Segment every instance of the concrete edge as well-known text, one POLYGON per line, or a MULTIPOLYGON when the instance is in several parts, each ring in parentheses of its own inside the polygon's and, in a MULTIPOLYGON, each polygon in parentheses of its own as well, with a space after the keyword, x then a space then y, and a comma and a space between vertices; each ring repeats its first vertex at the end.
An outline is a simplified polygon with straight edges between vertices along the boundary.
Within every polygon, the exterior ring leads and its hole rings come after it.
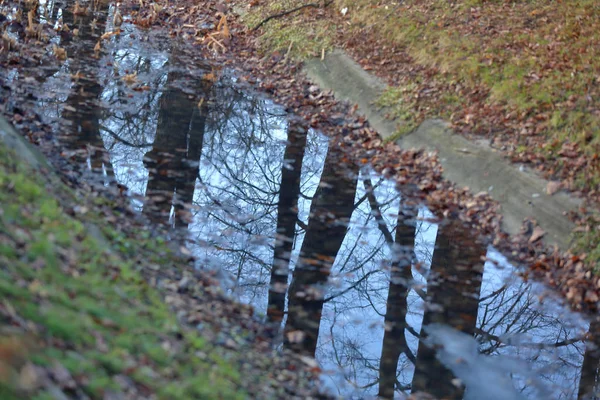
MULTIPOLYGON (((500 153, 483 141, 473 142, 453 132, 445 121, 434 119, 423 122, 417 129, 395 141, 403 148, 417 148, 436 152, 444 169, 444 177, 460 187, 468 187, 473 193, 486 192, 500 204, 503 221, 502 229, 511 235, 519 233, 524 218, 534 218, 546 233, 543 239, 547 245, 555 245, 564 251, 571 246, 571 233, 575 226, 569 219, 566 214, 577 209, 583 201, 561 191, 550 196, 546 191, 548 182, 526 167, 513 164, 500 153)), ((316 59, 310 60, 305 63, 303 70, 311 81, 326 90, 332 90, 336 98, 357 104, 359 110, 369 121, 372 127, 385 139, 393 136, 404 121, 392 121, 386 118, 385 111, 377 108, 373 104, 387 87, 381 80, 366 71, 342 50, 336 50, 326 55, 324 60, 316 59)))

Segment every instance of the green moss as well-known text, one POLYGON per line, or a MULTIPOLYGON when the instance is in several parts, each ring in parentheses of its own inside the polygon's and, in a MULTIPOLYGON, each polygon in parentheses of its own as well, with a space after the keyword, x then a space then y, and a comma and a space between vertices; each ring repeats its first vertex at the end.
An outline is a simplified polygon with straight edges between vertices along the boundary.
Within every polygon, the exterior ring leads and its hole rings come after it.
POLYGON ((404 135, 413 131, 418 125, 421 122, 410 99, 416 86, 415 84, 400 88, 389 88, 382 93, 375 105, 381 108, 387 113, 389 117, 399 121, 399 126, 397 131, 392 135, 386 139, 386 143, 395 141, 404 135))
POLYGON ((88 380, 84 387, 84 389, 91 397, 99 399, 104 397, 104 394, 108 391, 119 391, 119 386, 113 381, 111 377, 105 375, 95 374, 92 378, 88 380))
MULTIPOLYGON (((575 250, 587 254, 586 260, 588 264, 593 266, 593 271, 596 276, 600 276, 600 231, 596 229, 589 232, 579 233, 574 234, 575 250)), ((596 224, 600 227, 600 217, 596 216, 596 224)))
MULTIPOLYGON (((203 339, 193 332, 183 334, 182 329, 156 289, 149 286, 137 270, 136 262, 131 260, 140 253, 154 253, 151 258, 159 259, 171 254, 164 239, 143 238, 139 243, 111 228, 107 230, 114 242, 109 240, 109 248, 87 233, 82 222, 65 213, 56 198, 49 197, 43 180, 18 162, 16 157, 0 143, 0 258, 0 297, 12 307, 20 318, 37 324, 40 344, 28 359, 40 366, 51 366, 57 362, 69 370, 73 376, 84 377, 82 385, 87 395, 94 399, 101 399, 108 390, 120 390, 112 378, 127 368, 132 368, 131 379, 160 395, 169 387, 176 396, 162 398, 187 399, 197 397, 214 399, 247 397, 239 388, 240 378, 232 364, 216 353, 211 363, 197 357, 194 353, 205 347, 203 339), (166 340, 176 341, 182 347, 174 353, 163 346, 166 340)), ((0 384, 0 399, 20 398, 14 389, 0 384)), ((29 398, 46 399, 49 395, 41 389, 34 393, 28 393, 29 398)), ((85 214, 89 221, 102 222, 102 216, 91 211, 85 214)))

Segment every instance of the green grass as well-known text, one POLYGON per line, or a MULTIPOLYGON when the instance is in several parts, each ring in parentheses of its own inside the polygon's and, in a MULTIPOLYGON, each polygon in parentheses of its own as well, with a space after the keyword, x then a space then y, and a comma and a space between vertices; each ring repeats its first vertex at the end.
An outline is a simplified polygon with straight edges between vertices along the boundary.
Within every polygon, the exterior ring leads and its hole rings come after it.
MULTIPOLYGON (((19 357, 3 356, 4 342, 0 341, 0 395, 1 399, 20 398, 48 399, 53 397, 46 386, 30 387, 20 385, 18 377, 27 362, 49 368, 58 363, 68 370, 85 394, 93 399, 102 399, 108 390, 120 390, 115 376, 123 373, 136 384, 163 399, 180 398, 234 399, 247 397, 239 386, 240 378, 236 368, 210 349, 196 332, 181 328, 164 302, 160 292, 146 283, 135 264, 134 258, 125 256, 146 247, 155 249, 155 262, 169 252, 163 240, 155 239, 134 243, 110 228, 109 243, 115 242, 114 248, 109 248, 88 233, 83 224, 65 212, 57 200, 47 194, 54 189, 33 172, 19 163, 14 155, 0 144, 0 296, 2 308, 13 310, 16 319, 27 323, 28 332, 15 333, 3 316, 0 323, 3 340, 15 340, 10 347, 19 357), (200 351, 211 355, 211 361, 195 355, 200 351)), ((101 219, 89 212, 90 219, 101 219)))
MULTIPOLYGON (((272 20, 263 25, 261 34, 259 38, 259 51, 264 55, 270 55, 277 53, 283 56, 287 56, 290 60, 301 61, 311 58, 320 56, 323 51, 328 52, 333 48, 333 39, 336 27, 326 20, 314 20, 306 21, 302 19, 302 10, 283 18, 272 20)), ((244 23, 250 28, 255 27, 268 16, 297 7, 303 3, 296 1, 278 1, 262 2, 260 6, 252 7, 243 17, 244 23)), ((314 13, 316 9, 307 7, 307 12, 314 13)))

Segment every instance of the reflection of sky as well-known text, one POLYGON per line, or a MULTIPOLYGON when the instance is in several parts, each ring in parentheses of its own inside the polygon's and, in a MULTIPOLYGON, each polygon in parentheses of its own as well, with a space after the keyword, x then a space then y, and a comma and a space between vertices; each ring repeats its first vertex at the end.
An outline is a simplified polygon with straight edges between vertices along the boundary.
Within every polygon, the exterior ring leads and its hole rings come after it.
MULTIPOLYGON (((261 312, 265 313, 270 267, 272 260, 278 186, 280 182, 286 123, 282 118, 273 120, 264 115, 249 115, 240 112, 230 114, 237 118, 247 118, 245 125, 235 121, 223 122, 218 131, 206 136, 200 174, 203 184, 199 186, 195 196, 197 209, 192 229, 194 238, 213 243, 201 249, 204 263, 227 271, 235 288, 234 293, 239 300, 251 303, 261 312), (253 140, 248 140, 245 129, 252 130, 253 140), (216 206, 211 199, 218 199, 222 206, 216 206), (271 128, 265 132, 258 131, 261 126, 271 128), (265 240, 256 240, 257 235, 265 240)), ((362 398, 376 395, 379 361, 384 330, 383 321, 390 275, 382 268, 389 259, 389 252, 370 212, 368 202, 362 202, 355 210, 347 233, 333 268, 327 297, 334 297, 324 305, 318 348, 316 356, 323 370, 334 374, 325 374, 324 381, 329 389, 344 396, 362 398)), ((556 313, 562 309, 548 300, 540 305, 533 289, 514 276, 512 267, 491 248, 487 256, 498 261, 498 266, 491 262, 486 263, 481 293, 478 327, 490 335, 502 337, 505 343, 519 339, 524 343, 551 343, 580 335, 586 326, 580 322, 574 325, 562 324, 556 313)), ((532 362, 541 379, 557 393, 562 390, 562 398, 573 398, 578 380, 582 347, 580 343, 553 349, 526 348, 493 343, 480 338, 480 348, 491 356, 504 355, 532 362)), ((311 131, 303 163, 301 183, 303 196, 299 203, 299 218, 307 224, 310 199, 318 184, 327 149, 326 140, 311 131)), ((433 253, 437 227, 427 221, 432 215, 421 209, 416 242, 416 253, 426 272, 433 253)), ((399 196, 390 183, 384 182, 375 190, 389 229, 393 229, 398 209, 399 196)), ((416 331, 420 332, 424 303, 415 292, 410 291, 407 321, 416 331)), ((399 381, 408 386, 411 382, 413 370, 411 362, 402 354, 399 363, 399 381)), ((293 269, 304 236, 299 226, 291 261, 293 269)), ((516 375, 514 382, 516 388, 534 396, 537 392, 526 387, 526 383, 516 375)), ((407 331, 408 348, 416 355, 418 344, 417 339, 407 331)), ((357 190, 356 201, 366 194, 361 178, 357 190)), ((426 289, 426 279, 415 272, 416 283, 426 289)), ((379 181, 373 176, 374 185, 379 181)))
MULTIPOLYGON (((266 310, 269 270, 272 260, 278 186, 280 182, 286 123, 283 118, 248 113, 243 105, 231 106, 230 118, 206 136, 200 172, 203 185, 199 183, 195 196, 196 214, 192 226, 193 238, 211 243, 200 250, 205 265, 228 271, 236 299, 253 304, 262 314, 266 310), (252 141, 245 135, 248 130, 252 131, 252 141), (246 123, 240 123, 236 118, 246 118, 246 123), (218 199, 221 206, 215 206, 214 199, 218 199)), ((385 266, 389 259, 389 251, 365 201, 356 208, 332 272, 327 297, 334 297, 324 305, 318 348, 316 356, 323 370, 334 374, 325 374, 324 381, 329 389, 346 397, 354 394, 358 399, 376 395, 379 361, 384 330, 383 322, 389 279, 385 266)), ((512 266, 491 248, 487 255, 499 263, 486 262, 477 327, 490 335, 502 337, 506 344, 519 339, 523 343, 551 343, 580 335, 586 326, 580 322, 571 325, 562 323, 556 313, 562 309, 548 299, 540 305, 533 288, 514 276, 512 266)), ((553 349, 516 347, 480 339, 480 349, 491 356, 504 355, 534 362, 541 379, 557 393, 564 390, 563 398, 573 398, 578 380, 582 347, 580 343, 553 349)), ((299 219, 307 223, 311 197, 316 190, 327 150, 326 139, 310 131, 302 169, 301 185, 303 196, 299 203, 299 219)), ((426 272, 433 253, 437 227, 427 221, 432 215, 421 209, 416 238, 416 253, 426 272)), ((383 182, 375 190, 389 229, 393 230, 400 198, 390 183, 383 182)), ((423 301, 411 290, 408 300, 409 306, 407 321, 415 331, 420 332, 423 313, 423 301)), ((412 380, 413 364, 402 354, 399 363, 399 381, 408 386, 412 380)), ((292 269, 297 258, 304 237, 299 226, 291 261, 292 269)), ((534 396, 536 392, 526 387, 526 383, 516 375, 514 382, 516 388, 534 396)), ((418 344, 417 338, 407 332, 408 347, 416 355, 418 344)), ((415 272, 416 283, 426 289, 426 278, 415 272)), ((357 190, 356 201, 365 195, 361 177, 357 190)), ((251 101, 240 96, 240 101, 251 101)), ((374 185, 379 181, 373 176, 374 185)))
MULTIPOLYGON (((209 108, 198 179, 196 185, 190 237, 201 268, 220 270, 227 278, 229 291, 237 299, 254 305, 260 313, 265 313, 276 223, 276 212, 288 123, 281 109, 270 102, 232 88, 225 79, 214 88, 209 108)), ((363 398, 376 395, 379 363, 384 332, 383 324, 389 281, 390 252, 374 219, 368 201, 363 201, 355 210, 331 275, 324 308, 316 357, 325 373, 323 380, 330 390, 345 397, 363 398)), ((583 351, 581 342, 555 347, 542 347, 581 336, 587 328, 586 323, 570 315, 551 298, 539 299, 541 288, 523 282, 514 275, 512 266, 493 249, 488 249, 488 258, 496 260, 485 264, 477 321, 479 349, 485 357, 500 360, 520 360, 526 362, 544 386, 551 389, 554 398, 572 398, 576 396, 583 351)), ((94 65, 85 65, 85 72, 106 79, 100 99, 104 109, 101 136, 114 168, 116 179, 138 195, 145 192, 148 179, 142 160, 145 153, 150 150, 155 136, 160 98, 166 82, 165 66, 170 53, 156 47, 152 41, 131 43, 126 33, 106 43, 107 53, 94 65), (153 88, 129 97, 119 78, 136 70, 139 81, 153 88)), ((319 183, 328 146, 325 137, 310 131, 302 167, 299 219, 307 224, 311 199, 319 183)), ((71 88, 72 65, 66 64, 46 80, 43 98, 38 105, 48 119, 58 118, 71 88)), ((420 210, 415 253, 426 274, 433 255, 437 226, 427 221, 430 216, 427 210, 420 210)), ((376 196, 389 231, 394 231, 400 198, 392 184, 372 176, 376 196)), ((424 304, 413 289, 409 294, 407 322, 417 333, 421 330, 424 304)), ((514 370, 513 385, 528 397, 540 397, 539 384, 514 370)), ((398 366, 398 382, 410 386, 414 367, 402 353, 398 366)), ((305 234, 298 224, 290 268, 294 267, 305 234)), ((418 339, 406 330, 408 345, 413 354, 417 353, 418 339)), ((356 202, 366 194, 363 179, 369 173, 363 172, 358 184, 356 202)), ((426 278, 414 271, 415 285, 426 291, 426 278)), ((124 29, 136 30, 125 24, 124 29)))

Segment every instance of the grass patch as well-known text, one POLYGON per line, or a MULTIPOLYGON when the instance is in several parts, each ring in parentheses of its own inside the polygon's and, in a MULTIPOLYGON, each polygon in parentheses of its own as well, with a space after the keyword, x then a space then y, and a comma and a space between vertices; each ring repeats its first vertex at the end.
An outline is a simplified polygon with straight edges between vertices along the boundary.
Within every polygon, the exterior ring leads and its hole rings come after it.
POLYGON ((388 117, 400 121, 399 127, 395 133, 386 139, 386 142, 394 142, 404 135, 409 133, 416 129, 418 125, 422 121, 414 112, 414 102, 411 101, 410 94, 415 85, 409 85, 404 88, 387 88, 376 101, 375 105, 385 111, 388 117))
MULTIPOLYGON (((259 38, 259 50, 265 55, 279 54, 295 61, 302 61, 314 57, 320 56, 323 51, 330 51, 333 47, 333 41, 336 27, 327 20, 314 17, 317 8, 307 8, 279 19, 275 19, 264 24, 262 28, 262 33, 259 38)), ((249 28, 253 28, 270 15, 295 8, 303 4, 297 1, 284 1, 261 2, 258 6, 252 8, 243 17, 243 21, 249 28)))
MULTIPOLYGON (((395 8, 378 0, 358 0, 353 2, 339 1, 337 7, 349 7, 350 24, 346 37, 364 35, 365 28, 374 33, 370 40, 378 40, 373 45, 385 45, 404 49, 413 62, 437 73, 425 79, 437 82, 438 95, 417 110, 406 102, 406 96, 397 96, 399 103, 395 117, 411 120, 425 113, 425 117, 454 115, 457 106, 448 100, 448 95, 461 95, 468 105, 487 104, 500 115, 508 115, 513 123, 535 125, 535 130, 546 136, 548 141, 558 140, 562 142, 577 143, 582 154, 592 158, 600 152, 600 85, 598 85, 600 73, 600 48, 596 45, 600 40, 600 3, 593 0, 550 2, 541 0, 505 1, 464 0, 453 2, 442 0, 407 0, 395 8)), ((575 173, 575 187, 586 190, 595 189, 600 176, 600 169, 596 165, 591 171, 581 168, 575 173)), ((555 162, 560 173, 560 146, 528 149, 555 162)), ((475 118, 485 118, 484 113, 474 115, 475 118)))
MULTIPOLYGON (((56 200, 48 195, 53 189, 33 171, 20 164, 12 153, 0 143, 0 294, 2 314, 0 347, 8 356, 0 358, 0 396, 4 399, 28 397, 38 399, 55 398, 51 391, 58 387, 65 393, 80 390, 92 399, 103 399, 109 392, 122 393, 132 390, 140 396, 156 395, 160 398, 180 398, 234 399, 247 397, 239 386, 240 377, 233 366, 208 348, 195 331, 182 330, 158 291, 147 284, 140 274, 133 257, 124 257, 119 248, 133 253, 145 246, 155 248, 157 260, 167 247, 156 242, 125 245, 126 239, 113 230, 118 249, 108 248, 87 232, 83 224, 64 211, 56 200), (220 362, 209 361, 195 355, 199 350, 208 353, 220 362), (36 379, 26 373, 27 368, 36 370, 36 379), (125 389, 122 382, 130 382, 131 387, 125 389), (49 380, 40 379, 40 374, 47 374, 49 380)), ((102 219, 89 211, 89 219, 102 219)))

